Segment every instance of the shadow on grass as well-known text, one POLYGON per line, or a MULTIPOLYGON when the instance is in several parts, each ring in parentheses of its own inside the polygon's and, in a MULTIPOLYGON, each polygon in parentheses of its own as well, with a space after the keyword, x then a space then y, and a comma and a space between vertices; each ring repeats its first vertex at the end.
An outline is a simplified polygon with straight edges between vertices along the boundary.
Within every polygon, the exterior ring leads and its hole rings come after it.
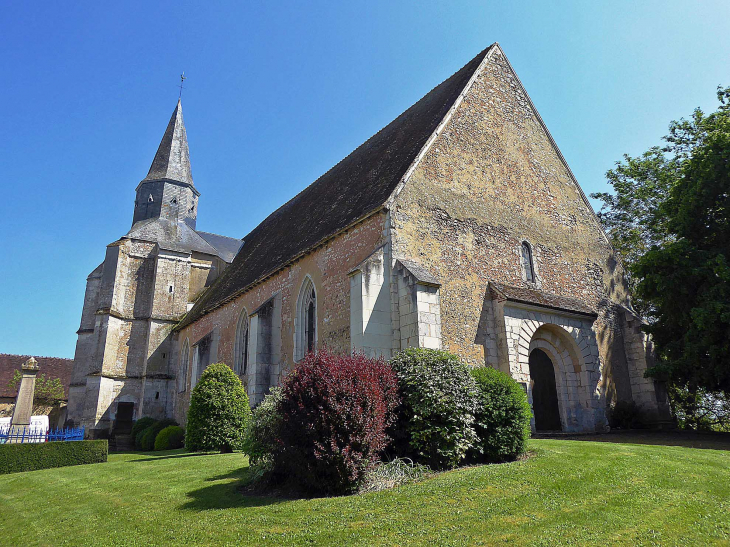
POLYGON ((151 456, 149 457, 135 460, 131 460, 131 463, 145 462, 156 461, 160 460, 181 458, 190 457, 206 456, 211 455, 217 455, 217 453, 206 453, 188 452, 183 453, 178 453, 174 454, 164 455, 155 456, 154 453, 141 453, 143 454, 151 456))
POLYGON ((701 449, 730 450, 730 433, 720 433, 673 430, 674 431, 648 430, 616 430, 608 433, 598 434, 539 434, 532 437, 534 438, 585 441, 630 444, 636 444, 670 446, 684 447, 701 449))
POLYGON ((187 495, 191 500, 179 507, 184 510, 202 511, 216 509, 259 507, 281 503, 290 500, 266 496, 255 496, 245 495, 241 490, 248 476, 250 470, 246 467, 234 470, 229 473, 208 478, 204 481, 216 483, 190 492, 187 495))

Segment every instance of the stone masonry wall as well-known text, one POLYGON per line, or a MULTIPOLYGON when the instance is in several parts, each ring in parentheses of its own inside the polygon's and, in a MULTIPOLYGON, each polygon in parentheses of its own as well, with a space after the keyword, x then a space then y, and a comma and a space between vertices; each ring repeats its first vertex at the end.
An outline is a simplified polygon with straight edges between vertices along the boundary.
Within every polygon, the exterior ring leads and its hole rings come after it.
MULTIPOLYGON (((384 243, 385 213, 378 213, 368 218, 314 251, 281 270, 265 281, 221 307, 209 313, 179 332, 177 354, 187 338, 191 348, 202 338, 217 328, 220 335, 217 354, 211 357, 212 362, 223 362, 233 365, 237 323, 241 313, 252 313, 276 294, 281 298, 281 327, 279 359, 284 375, 293 364, 294 336, 293 325, 296 312, 296 304, 300 289, 307 275, 312 278, 317 296, 317 343, 320 348, 325 346, 337 353, 350 353, 350 282, 349 273, 384 243)), ((189 403, 192 357, 188 363, 187 390, 177 394, 175 408, 175 419, 184 424, 189 403)), ((248 384, 249 378, 241 378, 248 384)), ((179 375, 179 368, 174 372, 179 375)))
POLYGON ((553 146, 499 48, 485 62, 482 70, 395 200, 391 209, 393 258, 411 259, 427 268, 443 281, 440 291, 442 344, 444 349, 456 353, 469 363, 476 365, 485 364, 484 335, 480 328, 488 280, 576 298, 595 308, 604 299, 626 304, 627 297, 621 269, 594 215, 553 146), (529 283, 523 279, 520 255, 522 241, 527 241, 532 245, 538 284, 529 283))

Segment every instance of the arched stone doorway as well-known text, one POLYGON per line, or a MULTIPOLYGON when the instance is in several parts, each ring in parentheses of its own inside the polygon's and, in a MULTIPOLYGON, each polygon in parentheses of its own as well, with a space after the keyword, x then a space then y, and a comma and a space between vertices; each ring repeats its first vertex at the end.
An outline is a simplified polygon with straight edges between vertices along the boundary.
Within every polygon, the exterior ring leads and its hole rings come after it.
POLYGON ((603 414, 599 404, 597 385, 599 374, 594 373, 600 364, 591 351, 595 343, 586 330, 554 323, 539 323, 531 321, 523 323, 519 336, 519 360, 529 386, 528 395, 535 417, 533 424, 534 430, 571 432, 578 431, 595 431, 597 423, 603 414), (548 366, 552 368, 553 378, 555 385, 555 397, 542 390, 537 396, 537 408, 535 399, 533 375, 537 374, 537 388, 542 389, 540 380, 549 379, 548 366), (541 396, 550 403, 547 412, 550 417, 547 425, 539 423, 538 413, 545 415, 545 409, 541 400, 541 396), (557 399, 559 426, 554 416, 555 408, 555 398, 557 399), (535 367, 540 368, 537 373, 531 370, 535 367))
POLYGON ((532 406, 534 415, 535 431, 562 431, 554 366, 549 356, 540 349, 534 349, 529 355, 530 387, 532 395, 532 406))

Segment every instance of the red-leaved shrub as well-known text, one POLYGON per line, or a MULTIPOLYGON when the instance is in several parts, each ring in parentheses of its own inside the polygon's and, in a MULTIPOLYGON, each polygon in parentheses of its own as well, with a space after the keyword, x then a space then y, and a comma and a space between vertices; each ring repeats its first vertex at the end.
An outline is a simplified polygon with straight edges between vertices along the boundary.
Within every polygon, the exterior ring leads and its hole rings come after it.
POLYGON ((282 424, 274 456, 276 472, 285 475, 310 492, 325 494, 342 494, 354 491, 361 483, 367 470, 379 461, 379 453, 387 446, 388 438, 385 432, 395 419, 394 411, 399 403, 396 377, 389 364, 382 360, 370 359, 361 355, 337 356, 324 350, 306 356, 284 382, 281 405, 282 424))

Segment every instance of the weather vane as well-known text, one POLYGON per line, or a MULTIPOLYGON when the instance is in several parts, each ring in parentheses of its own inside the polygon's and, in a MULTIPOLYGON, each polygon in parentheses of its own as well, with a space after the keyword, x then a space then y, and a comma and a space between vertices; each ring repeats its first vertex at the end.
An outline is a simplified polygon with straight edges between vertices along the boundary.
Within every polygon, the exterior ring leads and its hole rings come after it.
POLYGON ((185 79, 186 80, 187 79, 184 74, 184 70, 183 72, 180 76, 180 80, 181 82, 179 86, 178 86, 180 89, 179 95, 179 99, 181 99, 182 90, 184 89, 183 84, 185 79))

